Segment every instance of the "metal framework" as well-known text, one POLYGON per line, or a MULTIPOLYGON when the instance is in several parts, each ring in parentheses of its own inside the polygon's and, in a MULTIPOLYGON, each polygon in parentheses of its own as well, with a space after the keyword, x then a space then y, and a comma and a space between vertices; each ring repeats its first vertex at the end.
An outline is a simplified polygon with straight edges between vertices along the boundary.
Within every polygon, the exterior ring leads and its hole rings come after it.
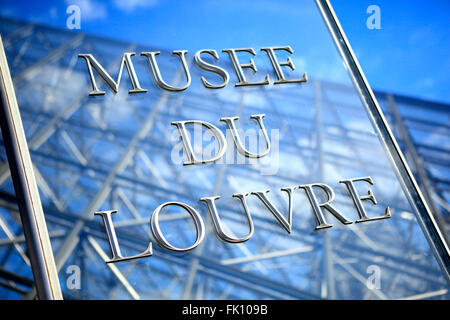
MULTIPOLYGON (((64 297, 68 299, 322 299, 346 298, 389 299, 449 298, 447 280, 439 267, 389 163, 380 156, 378 137, 368 124, 357 120, 367 117, 353 88, 347 84, 339 84, 319 79, 309 79, 314 84, 296 92, 285 92, 264 87, 212 92, 193 82, 187 94, 172 94, 156 88, 151 79, 140 79, 142 87, 149 88, 149 94, 134 96, 127 95, 125 77, 118 94, 99 97, 87 97, 88 80, 84 64, 76 56, 82 51, 93 53, 113 76, 117 71, 124 51, 147 51, 156 49, 2 18, 0 22, 0 30, 9 62, 42 201, 64 297), (280 187, 323 181, 336 187, 336 202, 344 212, 352 211, 352 204, 333 177, 340 176, 352 177, 365 176, 369 172, 376 183, 373 189, 381 203, 368 211, 375 216, 381 207, 389 205, 393 213, 392 219, 372 224, 344 227, 333 221, 334 227, 321 233, 313 233, 314 223, 307 201, 299 196, 295 203, 293 230, 288 237, 258 201, 249 200, 251 213, 255 222, 255 233, 251 240, 241 245, 226 244, 216 239, 205 209, 197 200, 203 196, 222 195, 217 207, 227 226, 237 234, 245 234, 247 228, 240 207, 231 198, 237 186, 257 180, 271 190, 271 198, 282 209, 287 202, 279 192, 280 187), (276 176, 261 175, 259 163, 241 166, 211 165, 201 169, 172 165, 173 131, 169 122, 197 117, 216 125, 221 115, 239 115, 243 126, 252 126, 248 115, 268 112, 272 115, 264 120, 267 127, 281 130, 279 170, 276 176), (207 234, 204 242, 187 256, 174 255, 154 244, 154 255, 149 258, 105 265, 109 251, 101 221, 94 218, 93 212, 102 209, 116 209, 115 226, 122 250, 130 255, 143 251, 150 240, 149 219, 151 213, 160 203, 171 200, 183 201, 198 208, 207 223, 207 234), (367 286, 367 269, 374 264, 382 273, 381 288, 367 286), (70 265, 80 269, 80 289, 76 288, 70 265), (306 105, 304 112, 298 112, 298 104, 306 105)), ((449 106, 381 92, 375 92, 436 218, 445 226, 449 220, 448 208, 450 175, 449 164, 449 106)), ((34 298, 32 276, 3 144, 0 151, 0 298, 34 298)), ((185 214, 176 212, 164 215, 164 229, 174 242, 190 243, 194 235, 186 231, 193 226, 185 214)), ((161 50, 160 68, 175 83, 181 80, 168 50, 161 50)), ((138 74, 148 73, 148 65, 135 61, 138 74)))

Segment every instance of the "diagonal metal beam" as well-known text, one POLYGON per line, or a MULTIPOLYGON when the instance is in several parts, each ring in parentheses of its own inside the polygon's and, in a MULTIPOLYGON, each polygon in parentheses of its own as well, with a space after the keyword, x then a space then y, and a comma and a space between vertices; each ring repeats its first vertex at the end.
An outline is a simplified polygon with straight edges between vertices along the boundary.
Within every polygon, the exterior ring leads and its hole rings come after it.
POLYGON ((14 246, 25 263, 30 266, 30 262, 29 259, 24 251, 22 247, 19 243, 12 241, 15 239, 14 235, 10 229, 5 221, 0 216, 0 227, 4 232, 8 238, 14 246))
MULTIPOLYGON (((116 265, 110 263, 106 265, 110 268, 112 272, 125 288, 130 295, 131 295, 133 299, 137 300, 141 300, 139 295, 136 291, 126 279, 126 278, 120 271, 117 267, 116 265)), ((98 243, 93 237, 89 236, 87 237, 88 241, 97 254, 101 257, 104 262, 108 261, 109 259, 108 255, 106 254, 98 243)))

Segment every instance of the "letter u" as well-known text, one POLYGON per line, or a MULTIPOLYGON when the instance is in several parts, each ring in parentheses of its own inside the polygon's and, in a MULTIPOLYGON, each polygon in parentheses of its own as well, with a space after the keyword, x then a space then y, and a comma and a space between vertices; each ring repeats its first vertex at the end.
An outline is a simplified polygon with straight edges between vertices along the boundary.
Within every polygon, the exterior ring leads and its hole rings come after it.
POLYGON ((241 140, 234 121, 240 118, 236 116, 232 117, 224 117, 219 120, 225 122, 232 134, 233 140, 235 144, 237 151, 242 155, 249 158, 259 158, 263 157, 269 153, 271 148, 270 143, 267 132, 264 126, 262 119, 265 115, 263 114, 259 114, 255 115, 251 115, 250 119, 255 119, 257 122, 261 130, 265 140, 266 146, 266 151, 259 153, 253 153, 245 149, 241 140))
POLYGON ((252 236, 254 231, 254 227, 253 222, 246 203, 245 198, 249 193, 236 193, 232 197, 239 198, 243 206, 249 225, 249 231, 247 235, 243 237, 238 238, 233 235, 229 235, 224 231, 224 227, 218 214, 217 209, 215 204, 215 200, 219 199, 219 196, 205 197, 200 199, 200 201, 205 202, 207 206, 215 227, 217 235, 223 240, 230 243, 241 243, 247 241, 252 236))

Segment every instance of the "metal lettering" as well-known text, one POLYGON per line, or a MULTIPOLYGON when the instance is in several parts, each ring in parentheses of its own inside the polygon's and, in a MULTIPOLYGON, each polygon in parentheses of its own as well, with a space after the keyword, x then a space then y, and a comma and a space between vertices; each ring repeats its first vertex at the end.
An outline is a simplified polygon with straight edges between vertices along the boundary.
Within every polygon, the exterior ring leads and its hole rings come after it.
POLYGON ((325 208, 329 212, 344 225, 351 224, 352 222, 340 214, 337 210, 333 208, 330 204, 334 199, 334 192, 331 187, 325 184, 320 183, 303 185, 298 187, 305 190, 306 194, 311 205, 313 210, 314 216, 316 220, 317 224, 315 230, 332 227, 332 225, 327 223, 322 212, 321 207, 325 208), (317 187, 323 190, 326 194, 328 199, 325 203, 319 204, 319 203, 314 192, 313 187, 317 187))
POLYGON ((223 240, 230 243, 241 243, 247 241, 252 236, 254 231, 254 227, 253 222, 246 203, 245 198, 249 193, 237 193, 232 196, 238 198, 239 198, 241 202, 249 224, 249 231, 247 235, 243 237, 239 238, 232 236, 228 235, 224 230, 224 228, 218 214, 217 209, 215 204, 215 200, 219 199, 219 196, 207 197, 201 198, 200 201, 206 203, 207 207, 212 219, 217 235, 223 240))
POLYGON ((228 83, 229 79, 229 75, 226 70, 217 66, 207 63, 201 59, 201 53, 207 53, 213 56, 217 61, 219 58, 216 50, 205 49, 197 52, 195 55, 194 59, 196 63, 201 69, 215 73, 219 75, 223 79, 222 83, 218 85, 214 85, 209 82, 202 75, 201 80, 205 87, 211 89, 219 89, 225 87, 228 83))
POLYGON ((151 231, 156 241, 163 247, 169 250, 177 252, 185 252, 193 249, 199 245, 204 238, 205 234, 205 228, 203 220, 200 215, 195 209, 184 203, 180 202, 166 202, 157 207, 153 213, 150 221, 151 231), (161 231, 159 224, 159 214, 163 208, 171 205, 178 206, 186 210, 191 216, 195 224, 196 232, 197 236, 194 244, 188 247, 184 248, 180 248, 176 247, 168 242, 165 238, 161 231))
POLYGON ((179 121, 171 122, 171 126, 172 125, 176 126, 180 134, 183 143, 183 147, 186 155, 188 159, 183 165, 188 165, 210 163, 216 161, 221 158, 224 154, 226 150, 227 143, 225 138, 222 132, 215 126, 207 122, 199 120, 188 120, 186 121, 179 121), (219 150, 216 155, 212 158, 208 159, 204 159, 198 160, 194 153, 188 133, 185 126, 187 124, 200 124, 210 130, 216 139, 219 146, 219 150))
POLYGON ((112 214, 117 212, 117 210, 110 210, 106 211, 102 211, 93 213, 102 217, 103 222, 108 239, 112 256, 111 260, 105 262, 108 263, 117 262, 152 256, 152 244, 150 241, 146 250, 138 255, 123 257, 120 248, 117 238, 114 225, 113 224, 111 216, 112 214))
POLYGON ((176 50, 171 53, 179 56, 185 73, 186 79, 187 80, 185 85, 180 87, 175 87, 168 84, 163 80, 156 60, 156 56, 160 54, 160 51, 148 52, 142 52, 141 55, 147 57, 148 60, 151 67, 152 74, 155 81, 158 86, 163 89, 170 91, 182 91, 188 88, 191 82, 191 78, 188 67, 186 62, 185 55, 187 52, 187 50, 176 50))
POLYGON ((223 49, 222 52, 226 52, 229 56, 231 62, 236 74, 239 81, 235 86, 241 86, 264 85, 269 85, 269 75, 266 75, 265 80, 261 82, 248 82, 242 69, 244 68, 248 68, 252 70, 256 73, 257 69, 252 58, 248 64, 241 64, 237 57, 236 52, 247 52, 255 56, 256 54, 253 48, 242 48, 238 49, 223 49))
POLYGON ((274 82, 274 84, 293 83, 298 83, 307 82, 307 75, 308 74, 304 73, 301 79, 287 80, 285 76, 281 67, 283 66, 287 66, 291 68, 291 70, 295 70, 295 67, 290 57, 289 56, 285 62, 279 62, 274 51, 277 50, 283 50, 293 54, 293 49, 289 46, 285 46, 283 47, 269 47, 261 48, 261 51, 265 51, 267 54, 273 67, 278 80, 274 82))
POLYGON ((364 222, 389 218, 391 217, 390 207, 386 207, 384 215, 371 218, 367 216, 366 212, 361 200, 369 200, 375 205, 377 205, 377 202, 373 194, 372 190, 368 189, 368 194, 364 196, 360 196, 357 191, 354 185, 354 182, 359 181, 364 181, 372 185, 374 184, 371 177, 364 177, 360 178, 356 178, 344 180, 339 181, 339 183, 344 183, 348 191, 357 210, 359 218, 355 223, 359 223, 364 222))
POLYGON ((293 201, 292 196, 293 191, 296 189, 296 186, 291 187, 287 187, 280 190, 287 193, 289 198, 288 199, 289 203, 288 212, 288 221, 281 213, 272 203, 267 197, 267 193, 271 190, 266 190, 253 192, 250 194, 257 196, 262 202, 266 207, 274 216, 285 230, 289 233, 291 233, 292 219, 292 205, 293 201))
POLYGON ((97 72, 104 80, 112 90, 117 94, 124 65, 126 67, 133 89, 128 92, 131 93, 144 93, 148 91, 140 87, 139 81, 135 71, 134 66, 130 57, 136 54, 133 52, 125 52, 123 55, 117 79, 115 82, 113 79, 108 73, 91 54, 79 54, 78 57, 83 58, 86 62, 93 90, 88 94, 91 96, 100 95, 104 95, 105 91, 99 90, 93 73, 92 66, 97 72))
POLYGON ((236 116, 232 117, 224 117, 219 120, 225 122, 230 130, 231 130, 234 143, 238 152, 242 155, 249 158, 260 158, 266 156, 270 151, 270 141, 266 130, 263 123, 262 118, 266 115, 262 114, 256 114, 258 115, 253 115, 249 118, 256 120, 262 132, 266 145, 266 150, 261 153, 252 153, 245 149, 241 140, 237 129, 234 121, 240 119, 236 116))

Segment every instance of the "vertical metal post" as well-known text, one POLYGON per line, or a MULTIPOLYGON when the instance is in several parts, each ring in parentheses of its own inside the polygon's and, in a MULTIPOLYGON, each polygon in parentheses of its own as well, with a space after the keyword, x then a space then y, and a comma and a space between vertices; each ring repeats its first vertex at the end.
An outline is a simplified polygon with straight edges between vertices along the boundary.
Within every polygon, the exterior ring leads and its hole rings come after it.
POLYGON ((62 299, 62 296, 51 246, 37 186, 27 143, 8 66, 2 40, 0 36, 0 124, 7 156, 15 191, 33 273, 39 299, 47 300, 62 299))
MULTIPOLYGON (((324 181, 325 176, 323 142, 323 134, 322 111, 322 89, 319 80, 314 80, 315 104, 315 111, 316 133, 316 143, 318 162, 318 177, 319 181, 324 181)), ((324 230, 324 242, 323 244, 324 258, 323 262, 326 275, 326 297, 327 299, 334 300, 336 296, 335 291, 335 283, 334 270, 332 246, 331 231, 331 230, 324 230)))

